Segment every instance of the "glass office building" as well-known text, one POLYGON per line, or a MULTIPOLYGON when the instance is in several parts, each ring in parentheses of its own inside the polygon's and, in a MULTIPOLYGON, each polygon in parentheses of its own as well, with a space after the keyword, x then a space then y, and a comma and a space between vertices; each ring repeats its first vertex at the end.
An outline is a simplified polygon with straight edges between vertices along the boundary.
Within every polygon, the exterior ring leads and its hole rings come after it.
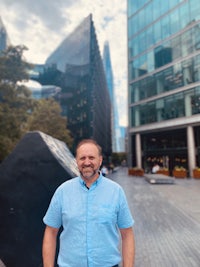
POLYGON ((9 40, 7 32, 2 20, 0 16, 0 51, 2 51, 6 50, 6 49, 10 43, 9 44, 9 40))
POLYGON ((112 151, 117 153, 118 152, 125 152, 125 128, 120 126, 119 123, 119 116, 118 112, 116 99, 115 95, 115 91, 113 77, 112 65, 111 63, 110 52, 109 43, 106 41, 104 45, 103 56, 104 69, 105 71, 108 89, 110 95, 111 103, 111 118, 112 138, 112 151))
POLYGON ((112 152, 111 135, 111 103, 106 80, 102 59, 100 53, 94 25, 91 14, 82 21, 82 22, 58 47, 46 60, 46 68, 38 80, 42 84, 53 84, 60 87, 62 91, 57 99, 61 105, 62 109, 63 115, 67 117, 67 126, 73 135, 74 143, 74 149, 80 140, 87 138, 94 138, 102 147, 103 152, 106 159, 110 157, 112 152))
POLYGON ((180 166, 185 167, 188 171, 188 175, 191 176, 193 168, 200 165, 200 0, 128 0, 128 82, 129 86, 128 93, 129 104, 128 108, 129 114, 129 165, 141 167, 148 171, 150 170, 154 162, 159 163, 163 167, 168 167, 171 172, 175 166, 180 166))

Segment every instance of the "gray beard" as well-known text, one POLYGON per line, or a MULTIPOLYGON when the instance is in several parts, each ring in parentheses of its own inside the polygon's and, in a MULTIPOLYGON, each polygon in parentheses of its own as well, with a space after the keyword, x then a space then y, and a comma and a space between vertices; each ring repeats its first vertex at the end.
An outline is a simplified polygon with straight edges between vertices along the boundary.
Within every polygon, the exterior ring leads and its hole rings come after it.
POLYGON ((80 172, 81 176, 86 179, 90 180, 91 179, 97 174, 99 170, 94 170, 92 174, 88 176, 84 176, 82 172, 80 172))

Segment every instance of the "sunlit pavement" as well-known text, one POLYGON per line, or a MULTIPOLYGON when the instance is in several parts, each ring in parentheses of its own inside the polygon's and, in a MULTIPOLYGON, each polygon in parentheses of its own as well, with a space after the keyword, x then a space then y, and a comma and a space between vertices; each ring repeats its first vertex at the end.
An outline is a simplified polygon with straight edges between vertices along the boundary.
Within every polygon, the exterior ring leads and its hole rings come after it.
POLYGON ((127 168, 120 168, 115 172, 108 177, 120 184, 123 188, 126 194, 135 222, 134 228, 136 243, 136 254, 135 267, 200 267, 200 179, 176 179, 174 184, 150 184, 142 177, 128 176, 128 172, 127 168))

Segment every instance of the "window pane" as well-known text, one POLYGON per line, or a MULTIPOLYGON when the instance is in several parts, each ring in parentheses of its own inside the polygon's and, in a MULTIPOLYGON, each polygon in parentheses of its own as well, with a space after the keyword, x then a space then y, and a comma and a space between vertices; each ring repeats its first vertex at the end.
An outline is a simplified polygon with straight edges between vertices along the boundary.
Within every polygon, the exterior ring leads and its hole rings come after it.
POLYGON ((162 39, 164 39, 168 37, 168 35, 169 37, 171 33, 170 28, 170 23, 169 16, 165 16, 161 21, 161 27, 162 39))
POLYGON ((171 32, 171 34, 173 34, 179 31, 180 29, 180 20, 179 9, 175 9, 170 15, 171 32))
POLYGON ((154 26, 154 36, 155 40, 154 38, 154 44, 155 44, 161 40, 161 26, 160 21, 159 21, 155 23, 154 26))

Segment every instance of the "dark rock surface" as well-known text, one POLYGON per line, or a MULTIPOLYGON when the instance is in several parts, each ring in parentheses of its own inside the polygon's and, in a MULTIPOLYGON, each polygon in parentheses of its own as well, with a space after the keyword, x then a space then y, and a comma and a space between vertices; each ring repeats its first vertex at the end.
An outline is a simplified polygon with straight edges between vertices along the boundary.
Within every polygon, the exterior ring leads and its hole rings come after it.
POLYGON ((28 132, 21 140, 13 151, 0 165, 0 258, 7 267, 37 267, 42 266, 41 253, 42 242, 44 226, 42 219, 48 207, 51 198, 56 188, 63 182, 73 177, 78 175, 75 159, 64 143, 41 132, 28 132))

